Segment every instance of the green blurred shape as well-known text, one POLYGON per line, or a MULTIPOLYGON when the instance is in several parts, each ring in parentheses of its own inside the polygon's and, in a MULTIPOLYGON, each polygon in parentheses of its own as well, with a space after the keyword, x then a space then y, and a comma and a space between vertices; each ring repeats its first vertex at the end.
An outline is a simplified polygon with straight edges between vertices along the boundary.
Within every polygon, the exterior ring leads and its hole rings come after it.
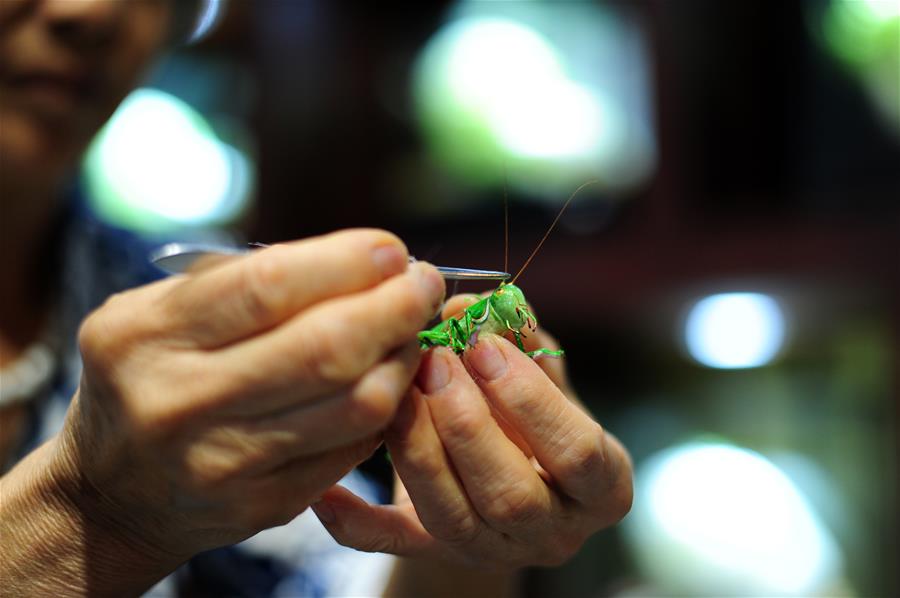
POLYGON ((252 164, 242 152, 220 140, 208 122, 200 113, 178 98, 156 89, 144 88, 130 94, 89 146, 83 166, 84 178, 91 207, 100 218, 114 225, 143 233, 160 233, 176 229, 225 225, 239 216, 248 204, 253 180, 252 164))

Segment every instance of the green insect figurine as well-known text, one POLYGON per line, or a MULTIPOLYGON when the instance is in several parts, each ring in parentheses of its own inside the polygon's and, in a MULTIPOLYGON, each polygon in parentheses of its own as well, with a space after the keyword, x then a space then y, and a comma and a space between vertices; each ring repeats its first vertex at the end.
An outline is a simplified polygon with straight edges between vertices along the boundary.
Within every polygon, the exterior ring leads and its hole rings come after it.
POLYGON ((536 330, 537 323, 535 317, 529 310, 522 291, 513 284, 502 283, 493 293, 465 309, 461 317, 445 320, 429 330, 419 332, 418 337, 421 348, 426 349, 433 346, 447 346, 458 354, 463 353, 467 347, 474 344, 478 333, 484 332, 502 335, 508 331, 513 333, 518 347, 530 357, 545 355, 560 357, 565 351, 542 348, 527 353, 521 339, 524 335, 520 329, 527 327, 531 332, 536 330))
POLYGON ((503 282, 492 294, 466 308, 461 315, 443 321, 432 328, 418 333, 419 344, 423 350, 435 346, 446 346, 461 355, 468 347, 475 344, 478 334, 483 332, 501 335, 511 331, 519 349, 532 358, 540 356, 562 357, 565 351, 542 348, 527 352, 521 339, 527 335, 522 332, 523 327, 533 332, 537 329, 537 320, 529 309, 522 290, 514 284, 537 253, 574 197, 585 187, 598 181, 588 181, 576 189, 564 204, 536 248, 510 283, 503 282))

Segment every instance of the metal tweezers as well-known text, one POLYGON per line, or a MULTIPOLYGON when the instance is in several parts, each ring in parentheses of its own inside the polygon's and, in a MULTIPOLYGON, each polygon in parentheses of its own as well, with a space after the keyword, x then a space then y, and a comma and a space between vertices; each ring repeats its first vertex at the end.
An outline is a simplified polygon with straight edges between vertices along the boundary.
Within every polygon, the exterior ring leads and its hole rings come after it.
MULTIPOLYGON (((152 251, 149 257, 150 262, 162 270, 172 274, 185 273, 198 259, 206 257, 216 257, 237 256, 249 254, 256 248, 266 246, 261 244, 255 244, 251 247, 236 247, 224 245, 216 245, 196 243, 168 243, 152 251)), ((446 280, 506 280, 510 278, 510 274, 505 272, 476 269, 436 266, 438 270, 446 280)), ((417 260, 413 257, 409 257, 411 263, 417 260)))

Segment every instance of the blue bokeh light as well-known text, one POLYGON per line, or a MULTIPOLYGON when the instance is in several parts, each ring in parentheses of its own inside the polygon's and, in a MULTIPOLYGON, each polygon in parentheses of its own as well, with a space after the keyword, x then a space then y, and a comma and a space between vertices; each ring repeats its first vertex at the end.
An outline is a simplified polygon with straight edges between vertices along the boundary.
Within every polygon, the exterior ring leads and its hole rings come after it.
POLYGON ((701 300, 690 310, 685 327, 685 341, 690 355, 698 362, 709 367, 725 369, 734 369, 758 367, 771 362, 782 347, 785 336, 785 319, 781 308, 776 300, 766 294, 743 292, 712 295, 701 300))

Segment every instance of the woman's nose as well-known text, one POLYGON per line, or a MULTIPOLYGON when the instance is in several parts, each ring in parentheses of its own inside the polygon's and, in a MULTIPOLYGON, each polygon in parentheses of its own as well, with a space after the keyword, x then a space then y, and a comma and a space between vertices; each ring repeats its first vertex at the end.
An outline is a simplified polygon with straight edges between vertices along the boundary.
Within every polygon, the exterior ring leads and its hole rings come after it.
POLYGON ((81 46, 101 46, 114 36, 123 11, 132 0, 43 0, 41 8, 43 15, 53 32, 67 42, 81 46))

